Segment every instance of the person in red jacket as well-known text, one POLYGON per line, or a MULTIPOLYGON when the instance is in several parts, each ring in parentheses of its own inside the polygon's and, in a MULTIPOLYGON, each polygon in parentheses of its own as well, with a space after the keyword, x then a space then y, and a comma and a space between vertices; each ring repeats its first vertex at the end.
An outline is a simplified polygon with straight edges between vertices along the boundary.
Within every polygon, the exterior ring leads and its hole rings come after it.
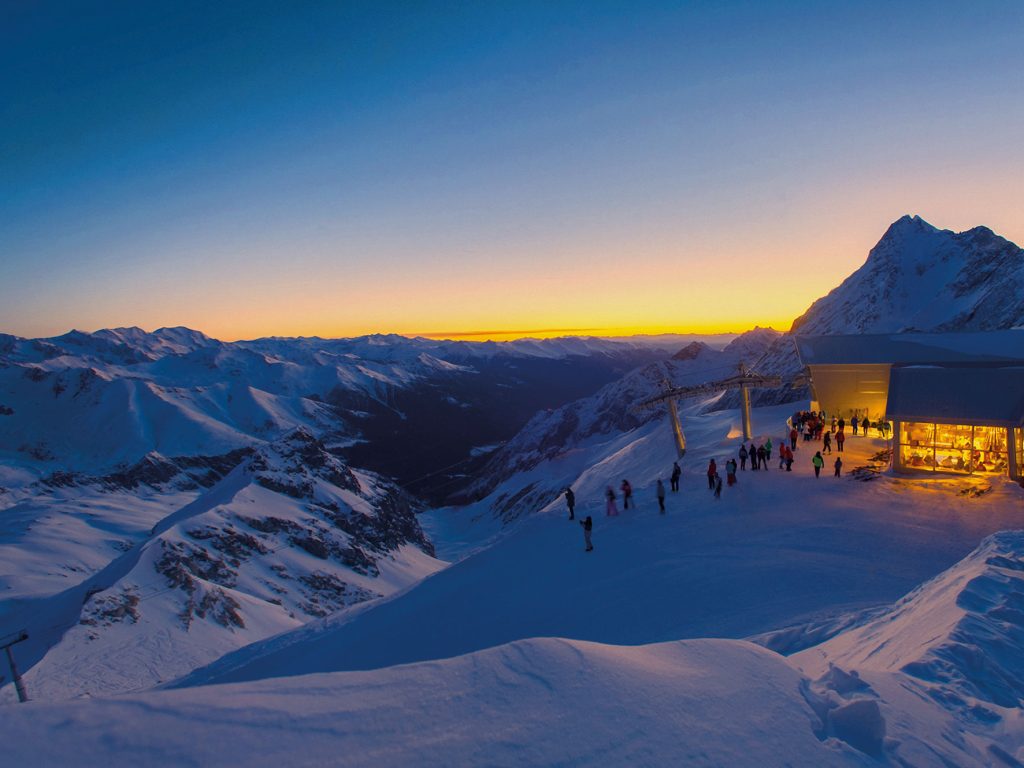
POLYGON ((840 454, 843 450, 845 439, 845 433, 841 428, 836 434, 836 438, 835 438, 837 450, 840 454))
POLYGON ((717 475, 717 466, 715 460, 711 458, 707 472, 708 477, 709 489, 713 490, 715 486, 715 479, 717 475))
POLYGON ((798 435, 798 431, 795 427, 791 429, 790 435, 791 449, 795 449, 797 441, 798 435))

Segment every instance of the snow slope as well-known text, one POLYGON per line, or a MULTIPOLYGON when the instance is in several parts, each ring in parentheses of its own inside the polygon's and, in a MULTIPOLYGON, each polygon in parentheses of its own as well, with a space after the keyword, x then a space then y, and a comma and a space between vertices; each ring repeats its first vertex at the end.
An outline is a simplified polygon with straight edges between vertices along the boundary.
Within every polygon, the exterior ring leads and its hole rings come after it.
MULTIPOLYGON (((595 516, 594 553, 583 553, 580 526, 566 521, 563 502, 558 499, 497 533, 496 542, 433 576, 396 598, 335 616, 231 654, 186 679, 186 685, 249 680, 324 671, 366 669, 448 657, 524 638, 554 636, 621 644, 637 644, 695 637, 742 637, 892 601, 964 556, 988 533, 1019 525, 1024 490, 1004 481, 982 497, 966 499, 961 480, 908 481, 884 476, 871 482, 813 476, 806 447, 799 447, 794 471, 747 472, 717 501, 710 494, 702 471, 711 455, 723 460, 739 446, 738 413, 726 411, 693 417, 693 448, 686 458, 681 492, 669 497, 667 515, 657 514, 652 485, 671 468, 671 442, 665 426, 654 422, 622 435, 585 446, 578 455, 555 461, 539 473, 574 472, 579 514, 595 516), (626 477, 635 485, 639 508, 613 518, 603 516, 603 488, 626 477)), ((473 552, 493 530, 465 524, 465 516, 487 515, 487 499, 451 518, 447 509, 434 514, 433 532, 462 531, 468 538, 458 553, 441 546, 442 557, 473 552)), ((879 440, 859 437, 848 442, 847 469, 864 463, 885 445, 879 440)), ((754 422, 764 428, 782 425, 789 408, 756 409, 754 422)))
POLYGON ((922 687, 949 703, 959 704, 965 717, 998 721, 1007 710, 1017 710, 1024 701, 1024 567, 1024 531, 1004 531, 988 537, 971 555, 915 590, 884 613, 862 625, 793 657, 810 673, 825 674, 830 664, 861 672, 904 672, 919 681, 922 687))
POLYGON ((136 765, 354 765, 847 766, 1014 766, 1024 757, 1024 724, 1020 716, 1020 637, 1004 648, 1004 640, 1023 625, 1018 605, 1024 561, 1024 532, 996 534, 961 562, 899 602, 886 618, 840 634, 821 646, 789 658, 745 641, 703 639, 625 646, 552 638, 527 639, 457 657, 359 672, 333 672, 64 703, 9 707, 0 727, 9 759, 35 765, 106 765, 129 761, 136 765), (975 662, 998 655, 1014 691, 1001 686, 992 696, 993 667, 975 662), (971 651, 938 656, 954 637, 957 644, 971 651), (950 661, 962 674, 946 676, 950 661), (936 661, 923 665, 922 649, 936 661), (904 665, 891 663, 903 653, 904 665))
POLYGON ((112 693, 148 687, 212 661, 227 652, 338 610, 403 588, 441 567, 401 492, 372 474, 351 471, 309 433, 298 431, 251 454, 226 477, 186 505, 161 517, 141 540, 128 541, 121 554, 91 576, 59 592, 38 598, 0 599, 0 615, 9 629, 27 629, 31 639, 19 647, 19 662, 35 697, 50 700, 86 694, 112 693))

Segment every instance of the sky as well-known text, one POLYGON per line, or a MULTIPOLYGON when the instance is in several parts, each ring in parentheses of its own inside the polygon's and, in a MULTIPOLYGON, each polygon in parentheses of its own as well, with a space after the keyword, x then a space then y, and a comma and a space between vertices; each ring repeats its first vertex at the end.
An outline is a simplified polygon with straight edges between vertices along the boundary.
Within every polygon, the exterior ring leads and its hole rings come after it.
POLYGON ((534 335, 740 331, 758 324, 783 328, 856 268, 892 221, 909 212, 956 232, 981 224, 1024 245, 1024 4, 1018 0, 963 2, 487 2, 213 3, 181 2, 0 3, 0 331, 34 337, 117 326, 189 326, 225 340, 271 335, 349 336, 375 332, 474 338, 534 335))

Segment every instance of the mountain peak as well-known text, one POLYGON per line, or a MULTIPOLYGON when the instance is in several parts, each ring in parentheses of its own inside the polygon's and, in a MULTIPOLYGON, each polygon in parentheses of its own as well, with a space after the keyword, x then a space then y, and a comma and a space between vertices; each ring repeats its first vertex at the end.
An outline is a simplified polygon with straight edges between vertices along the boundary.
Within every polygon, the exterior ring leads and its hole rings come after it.
POLYGON ((706 350, 711 349, 708 345, 702 342, 694 341, 681 349, 671 357, 675 360, 689 360, 694 359, 706 350))
POLYGON ((937 232, 939 230, 918 215, 914 215, 906 214, 891 224, 883 236, 880 242, 884 242, 893 239, 901 239, 907 236, 923 232, 937 232))
POLYGON ((866 263, 826 296, 818 300, 794 322, 791 330, 810 335, 854 333, 889 333, 912 329, 931 331, 994 330, 1016 326, 1024 309, 1024 251, 982 226, 960 233, 934 227, 919 216, 906 215, 894 222, 868 256, 866 263))

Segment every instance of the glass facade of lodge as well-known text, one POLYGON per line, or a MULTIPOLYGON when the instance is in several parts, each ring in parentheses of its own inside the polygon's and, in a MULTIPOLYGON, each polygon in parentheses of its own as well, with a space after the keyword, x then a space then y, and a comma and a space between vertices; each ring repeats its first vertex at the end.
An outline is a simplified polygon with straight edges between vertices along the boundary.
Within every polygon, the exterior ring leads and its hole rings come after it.
POLYGON ((910 421, 896 423, 897 443, 895 454, 897 467, 906 469, 971 474, 1000 475, 1019 474, 1019 463, 1024 452, 1024 430, 1001 426, 967 425, 910 421))

